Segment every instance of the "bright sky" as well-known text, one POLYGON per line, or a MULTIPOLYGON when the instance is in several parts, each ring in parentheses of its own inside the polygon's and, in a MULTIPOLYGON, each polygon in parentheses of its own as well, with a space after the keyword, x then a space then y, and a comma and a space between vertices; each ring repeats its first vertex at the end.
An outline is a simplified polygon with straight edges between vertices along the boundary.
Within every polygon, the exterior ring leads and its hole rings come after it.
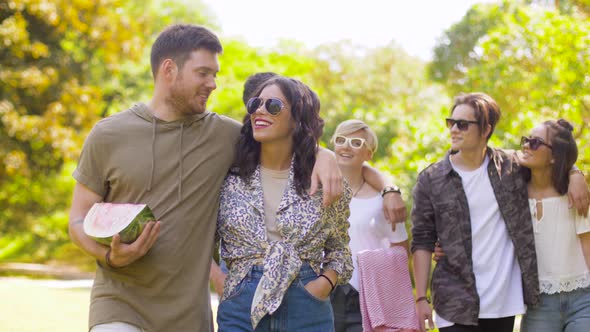
POLYGON ((369 47, 382 46, 394 40, 410 54, 428 60, 432 58, 432 50, 438 37, 454 23, 459 21, 472 5, 479 2, 497 2, 493 0, 475 1, 471 0, 304 0, 202 0, 216 14, 224 36, 238 36, 246 40, 252 47, 274 47, 279 39, 291 39, 300 41, 311 47, 328 42, 350 39, 355 43, 369 47))

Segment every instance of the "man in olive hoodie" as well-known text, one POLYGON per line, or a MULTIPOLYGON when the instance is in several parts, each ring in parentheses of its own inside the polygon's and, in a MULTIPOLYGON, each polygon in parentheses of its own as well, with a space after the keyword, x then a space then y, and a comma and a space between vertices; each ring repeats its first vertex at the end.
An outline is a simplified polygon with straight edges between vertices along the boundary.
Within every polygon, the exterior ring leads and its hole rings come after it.
MULTIPOLYGON (((216 86, 216 76, 219 70, 218 56, 222 51, 221 43, 215 34, 203 27, 191 25, 173 25, 163 31, 152 46, 151 62, 155 85, 153 96, 149 104, 139 103, 124 111, 99 121, 86 139, 74 177, 76 181, 70 214, 69 233, 73 242, 97 260, 97 270, 91 296, 89 323, 90 331, 212 331, 208 280, 219 201, 219 189, 234 157, 234 148, 242 125, 231 119, 205 110, 207 101, 216 86), (148 223, 139 238, 131 244, 122 243, 116 234, 109 246, 100 245, 83 232, 83 219, 93 204, 98 202, 149 204, 158 221, 148 223)), ((325 204, 331 201, 342 192, 342 180, 333 156, 323 150, 318 153, 318 171, 313 174, 312 191, 319 182, 323 183, 325 204)))

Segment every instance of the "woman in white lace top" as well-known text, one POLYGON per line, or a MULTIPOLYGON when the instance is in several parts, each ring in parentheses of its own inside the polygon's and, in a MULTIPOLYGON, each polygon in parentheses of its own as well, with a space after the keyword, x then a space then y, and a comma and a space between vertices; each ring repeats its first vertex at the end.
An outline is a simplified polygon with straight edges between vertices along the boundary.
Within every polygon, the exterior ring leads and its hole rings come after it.
POLYGON ((528 192, 534 232, 538 264, 541 299, 541 303, 535 307, 529 307, 522 321, 522 332, 543 331, 590 331, 590 218, 580 216, 574 209, 569 209, 567 193, 569 173, 577 158, 578 150, 572 134, 573 128, 569 122, 561 119, 557 121, 547 121, 533 129, 529 137, 522 137, 521 143, 522 147, 521 165, 527 167, 528 192))

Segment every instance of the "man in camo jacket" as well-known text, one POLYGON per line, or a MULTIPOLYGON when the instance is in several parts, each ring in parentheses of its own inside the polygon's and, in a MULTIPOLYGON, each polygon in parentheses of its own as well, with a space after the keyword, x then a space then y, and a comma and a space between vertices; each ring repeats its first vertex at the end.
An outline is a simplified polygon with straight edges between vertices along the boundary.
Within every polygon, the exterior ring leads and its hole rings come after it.
POLYGON ((512 332, 515 315, 525 313, 525 304, 534 305, 539 301, 539 288, 533 229, 527 198, 527 185, 515 156, 504 151, 488 147, 487 143, 500 117, 500 108, 490 96, 482 93, 459 94, 446 123, 451 135, 451 150, 443 160, 433 164, 420 173, 414 192, 414 206, 412 212, 412 251, 417 294, 416 307, 422 331, 426 330, 424 320, 428 319, 432 329, 432 311, 427 293, 427 287, 431 264, 431 256, 437 241, 445 254, 438 261, 433 273, 431 290, 433 295, 436 323, 441 332, 466 331, 477 331, 512 332))

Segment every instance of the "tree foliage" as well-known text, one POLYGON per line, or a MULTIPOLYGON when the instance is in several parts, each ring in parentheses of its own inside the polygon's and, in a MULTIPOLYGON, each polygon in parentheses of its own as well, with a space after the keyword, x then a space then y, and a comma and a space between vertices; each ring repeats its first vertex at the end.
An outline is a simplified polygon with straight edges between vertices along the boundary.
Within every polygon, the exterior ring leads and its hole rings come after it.
POLYGON ((350 118, 362 119, 376 132, 379 142, 379 147, 372 160, 381 169, 392 176, 395 182, 403 188, 407 199, 418 171, 438 157, 437 153, 443 151, 445 145, 439 142, 444 126, 440 120, 440 112, 449 101, 441 85, 434 83, 427 79, 425 63, 409 55, 400 47, 394 43, 386 46, 372 49, 365 49, 347 42, 319 46, 316 52, 316 66, 311 74, 310 81, 319 93, 322 101, 322 113, 326 123, 323 139, 326 144, 339 123, 350 118), (432 117, 431 122, 425 120, 432 117))
MULTIPOLYGON (((206 12, 197 12, 200 6, 181 6, 171 1, 146 1, 141 3, 128 0, 9 0, 0 2, 0 161, 0 233, 5 240, 26 230, 35 234, 30 240, 32 246, 39 246, 36 242, 40 237, 52 238, 51 234, 42 232, 50 228, 62 234, 53 240, 63 240, 68 219, 62 215, 70 200, 72 180, 63 181, 64 171, 76 160, 87 132, 96 121, 129 102, 129 98, 144 95, 151 82, 148 63, 149 45, 157 32, 173 20, 166 14, 174 14, 176 19, 207 24, 206 12), (37 227, 48 220, 60 220, 59 228, 37 227), (51 219, 56 213, 62 217, 51 219)), ((0 249, 0 257, 8 255, 0 249)))
MULTIPOLYGON (((222 38, 225 53, 220 57, 221 71, 218 77, 218 87, 208 105, 212 110, 241 120, 245 113, 241 98, 244 80, 254 72, 269 71, 301 79, 319 94, 326 123, 322 144, 329 146, 329 139, 338 123, 349 118, 361 118, 377 132, 380 146, 373 160, 377 167, 392 175, 396 183, 401 186, 407 202, 418 172, 443 156, 448 146, 447 132, 442 119, 448 115, 452 95, 465 91, 484 91, 493 96, 503 108, 503 116, 492 143, 514 148, 519 136, 526 133, 534 123, 547 118, 565 117, 574 122, 581 153, 578 164, 583 170, 590 160, 590 139, 586 125, 590 120, 590 25, 588 0, 538 1, 508 1, 498 4, 475 5, 439 39, 430 65, 410 56, 394 42, 386 46, 369 49, 344 41, 327 44, 311 49, 297 42, 285 40, 270 49, 254 48, 242 40, 222 38)), ((68 256, 72 253, 67 234, 67 210, 73 185, 71 174, 88 130, 99 119, 127 108, 134 102, 150 98, 152 90, 149 56, 150 46, 160 30, 175 21, 204 24, 219 32, 212 14, 200 2, 109 0, 9 0, 0 2, 0 167, 0 259, 22 258, 23 251, 33 260, 45 260, 52 256, 68 256)))
POLYGON ((96 121, 108 103, 110 91, 101 85, 120 72, 121 59, 137 60, 145 42, 140 37, 145 25, 144 20, 119 15, 112 7, 122 7, 115 1, 9 1, 0 3, 0 43, 4 46, 0 52, 0 61, 3 65, 0 71, 0 78, 3 83, 0 87, 0 180, 0 205, 13 207, 0 210, 0 222, 4 228, 27 226, 32 216, 43 212, 48 213, 53 204, 46 204, 50 196, 37 195, 35 188, 39 186, 52 188, 52 183, 46 181, 58 173, 64 162, 75 158, 83 138, 80 134, 92 123, 96 121))
MULTIPOLYGON (((588 13, 583 1, 557 1, 557 8, 552 6, 542 6, 535 2, 528 6, 517 2, 489 6, 482 17, 494 17, 496 23, 476 40, 472 48, 461 52, 467 59, 457 66, 453 61, 441 56, 433 60, 433 65, 440 63, 440 67, 460 67, 463 74, 443 76, 449 91, 454 94, 464 91, 482 91, 488 93, 498 101, 503 111, 502 119, 498 127, 496 142, 514 147, 520 135, 526 135, 533 125, 547 119, 566 118, 574 123, 580 151, 579 165, 583 167, 590 161, 590 136, 587 124, 590 120, 590 80, 588 76, 590 69, 590 21, 585 17, 588 13)), ((465 37, 463 30, 454 29, 458 26, 466 26, 472 23, 469 14, 445 33, 447 40, 461 41, 465 37)), ((441 43, 436 48, 442 50, 438 54, 447 54, 458 45, 441 43)))
POLYGON ((477 4, 470 8, 461 21, 451 26, 442 36, 437 39, 437 44, 434 50, 434 58, 432 62, 429 66, 429 75, 435 81, 443 83, 452 82, 460 85, 468 68, 477 62, 477 46, 481 38, 485 36, 492 29, 501 24, 504 12, 509 4, 498 5, 486 4, 477 4))

